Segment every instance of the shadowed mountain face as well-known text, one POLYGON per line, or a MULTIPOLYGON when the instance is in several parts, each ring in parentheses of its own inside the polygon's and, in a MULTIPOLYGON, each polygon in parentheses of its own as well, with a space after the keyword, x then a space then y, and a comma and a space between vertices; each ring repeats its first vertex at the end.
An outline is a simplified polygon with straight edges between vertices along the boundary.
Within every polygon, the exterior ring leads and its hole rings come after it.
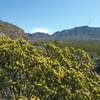
POLYGON ((11 37, 12 38, 20 37, 21 38, 26 38, 34 41, 35 40, 55 40, 70 39, 77 39, 81 40, 82 39, 84 40, 89 39, 100 40, 100 28, 96 27, 92 27, 84 26, 76 27, 71 29, 61 30, 63 31, 58 31, 51 35, 50 35, 46 33, 42 33, 38 32, 34 33, 25 33, 24 30, 16 26, 6 22, 2 21, 0 21, 0 34, 5 34, 11 37))

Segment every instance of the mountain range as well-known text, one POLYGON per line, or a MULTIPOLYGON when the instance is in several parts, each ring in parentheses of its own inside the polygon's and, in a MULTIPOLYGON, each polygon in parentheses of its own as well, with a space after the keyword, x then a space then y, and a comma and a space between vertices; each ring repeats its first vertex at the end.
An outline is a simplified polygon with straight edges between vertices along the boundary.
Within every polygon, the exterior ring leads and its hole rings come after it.
POLYGON ((4 34, 7 35, 12 38, 18 38, 16 37, 20 38, 29 39, 33 41, 40 40, 56 40, 71 39, 85 40, 89 39, 100 40, 100 27, 95 27, 83 26, 77 27, 70 29, 65 29, 61 31, 58 31, 54 33, 51 35, 50 35, 47 33, 35 32, 37 33, 25 33, 23 29, 22 29, 17 26, 10 23, 6 22, 0 20, 0 34, 4 34))

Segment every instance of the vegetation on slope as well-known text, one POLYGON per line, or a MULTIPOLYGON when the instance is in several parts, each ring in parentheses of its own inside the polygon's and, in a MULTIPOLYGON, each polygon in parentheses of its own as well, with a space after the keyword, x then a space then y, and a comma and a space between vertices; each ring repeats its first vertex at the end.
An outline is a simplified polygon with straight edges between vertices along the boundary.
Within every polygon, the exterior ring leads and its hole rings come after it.
POLYGON ((43 48, 39 49, 31 45, 25 41, 23 40, 13 40, 5 36, 0 36, 0 87, 0 95, 3 97, 12 97, 19 98, 19 96, 23 96, 28 98, 29 99, 33 96, 37 97, 35 98, 40 98, 40 100, 100 100, 100 78, 95 72, 93 69, 93 64, 91 60, 86 52, 80 49, 75 49, 71 47, 60 48, 50 43, 48 44, 43 45, 43 48))
POLYGON ((32 42, 31 43, 37 47, 41 47, 43 44, 48 43, 52 43, 61 48, 63 48, 67 46, 68 47, 74 47, 75 49, 79 49, 80 48, 88 53, 93 62, 95 67, 97 67, 95 69, 98 74, 100 74, 100 40, 63 40, 59 41, 61 40, 57 41, 59 40, 52 41, 54 40, 51 41, 51 40, 46 41, 48 40, 45 41, 41 40, 40 41, 36 41, 32 42))

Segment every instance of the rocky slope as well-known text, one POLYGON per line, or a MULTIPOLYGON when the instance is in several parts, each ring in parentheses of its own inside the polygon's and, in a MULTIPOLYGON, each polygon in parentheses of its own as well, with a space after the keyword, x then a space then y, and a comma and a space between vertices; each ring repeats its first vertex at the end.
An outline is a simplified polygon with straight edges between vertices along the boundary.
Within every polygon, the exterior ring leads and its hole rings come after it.
POLYGON ((7 22, 1 21, 0 19, 0 34, 4 34, 12 38, 26 38, 27 36, 24 31, 24 30, 15 25, 11 24, 7 22))

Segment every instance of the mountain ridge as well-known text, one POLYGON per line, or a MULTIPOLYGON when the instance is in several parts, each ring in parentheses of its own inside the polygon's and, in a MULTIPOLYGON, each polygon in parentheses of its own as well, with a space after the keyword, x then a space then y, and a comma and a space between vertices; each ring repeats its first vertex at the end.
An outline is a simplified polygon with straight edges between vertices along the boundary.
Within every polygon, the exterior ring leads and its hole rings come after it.
POLYGON ((17 26, 7 22, 3 21, 0 20, 0 34, 2 34, 9 35, 7 36, 14 38, 12 37, 17 38, 15 37, 26 38, 32 40, 32 41, 37 40, 55 40, 70 39, 76 39, 83 40, 81 39, 85 40, 90 39, 100 40, 100 27, 95 27, 83 26, 75 27, 70 29, 66 29, 59 31, 56 32, 51 35, 47 33, 40 32, 30 33, 25 33, 24 30, 17 26))
POLYGON ((65 39, 80 39, 78 40, 84 39, 82 40, 87 39, 85 40, 90 39, 100 40, 100 27, 96 27, 82 26, 78 26, 80 27, 75 27, 70 29, 66 29, 59 31, 56 32, 51 35, 50 35, 46 33, 41 33, 40 37, 38 34, 39 33, 41 32, 34 33, 30 35, 33 36, 30 38, 33 38, 35 40, 39 39, 41 36, 42 34, 42 39, 45 39, 43 40, 47 39, 51 40, 50 39, 60 40, 65 39), (35 38, 36 34, 39 36, 35 38), (47 37, 44 36, 47 34, 47 37))

